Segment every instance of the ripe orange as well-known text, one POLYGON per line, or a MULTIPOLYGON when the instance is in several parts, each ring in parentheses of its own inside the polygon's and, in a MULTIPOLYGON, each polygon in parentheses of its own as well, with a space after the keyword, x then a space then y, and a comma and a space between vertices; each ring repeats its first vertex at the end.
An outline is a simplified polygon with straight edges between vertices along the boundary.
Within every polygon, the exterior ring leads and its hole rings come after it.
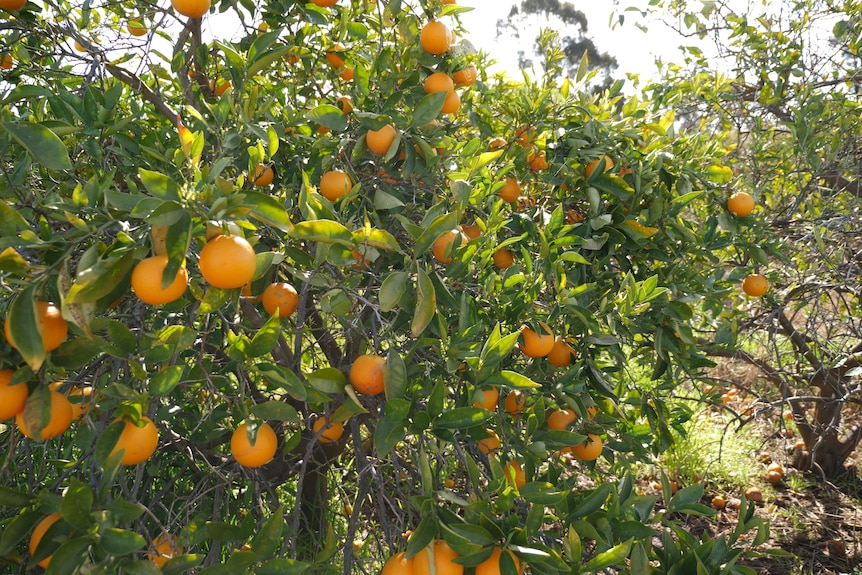
POLYGON ((210 0, 171 0, 171 3, 174 9, 182 15, 191 18, 200 18, 209 11, 210 5, 210 0))
POLYGON ((372 354, 365 354, 357 357, 351 366, 349 377, 350 382, 357 391, 364 394, 375 395, 384 391, 384 381, 383 370, 385 362, 385 358, 372 354))
POLYGON ((526 483, 526 476, 520 464, 517 460, 510 460, 504 468, 506 481, 519 489, 526 483))
POLYGON ((526 403, 526 397, 520 390, 512 390, 507 395, 504 404, 504 408, 507 413, 511 415, 514 415, 522 411, 526 403))
POLYGON ((254 444, 249 441, 246 423, 240 424, 233 433, 230 442, 230 451, 236 461, 242 466, 252 468, 261 466, 272 460, 277 450, 277 437, 271 426, 263 421, 258 427, 254 444))
POLYGON ((167 533, 163 533, 154 538, 148 549, 147 554, 148 560, 160 568, 172 558, 182 555, 183 549, 178 543, 176 539, 173 535, 167 533))
POLYGON ((500 269, 506 269, 512 266, 514 262, 514 257, 511 251, 507 249, 503 248, 502 249, 496 250, 492 256, 494 265, 500 269))
POLYGON ((454 91, 454 81, 449 75, 443 72, 434 72, 426 78, 423 85, 425 90, 427 93, 450 92, 454 91))
POLYGON ((224 94, 224 93, 233 86, 231 80, 220 80, 214 79, 210 81, 210 88, 216 96, 220 96, 224 94))
POLYGON ((555 341, 555 337, 552 330, 547 324, 540 322, 545 334, 539 334, 527 325, 523 325, 520 330, 523 343, 519 342, 519 347, 523 353, 529 357, 538 358, 547 356, 553 348, 555 341))
POLYGON ((342 170, 330 170, 323 174, 320 181, 319 188, 320 193, 331 202, 334 202, 351 190, 353 185, 350 176, 342 170))
POLYGON ((527 157, 527 161, 531 171, 542 171, 547 170, 549 166, 546 159, 546 155, 544 151, 534 151, 529 153, 527 157))
POLYGON ((396 137, 397 133, 394 127, 388 123, 378 130, 368 130, 366 137, 366 143, 369 150, 376 155, 385 155, 389 149, 396 137))
POLYGON ((271 166, 258 163, 256 166, 253 182, 255 186, 262 187, 270 185, 274 179, 274 171, 271 166))
POLYGON ((547 420, 548 428, 552 430, 566 430, 578 417, 575 411, 568 408, 560 410, 556 410, 549 415, 547 420))
POLYGON ((609 157, 604 155, 591 161, 586 165, 585 170, 585 174, 588 179, 590 178, 593 172, 598 166, 598 165, 603 158, 605 162, 604 172, 606 173, 614 167, 614 161, 609 157))
POLYGON ((570 452, 580 459, 586 461, 592 461, 597 459, 601 454, 603 446, 603 441, 598 435, 592 434, 588 434, 588 439, 582 443, 571 447, 570 452))
POLYGON ((14 58, 11 54, 3 54, 0 58, 0 69, 7 70, 11 69, 14 65, 14 58))
POLYGON ((345 114, 349 114, 353 110, 352 99, 348 96, 340 96, 336 101, 336 106, 345 114))
POLYGON ((91 386, 77 387, 71 389, 68 394, 72 408, 73 417, 73 421, 77 421, 93 408, 95 400, 94 393, 94 388, 91 386), (71 401, 74 397, 75 401, 71 401))
POLYGON ((269 285, 264 291, 260 298, 267 313, 271 315, 277 312, 280 318, 288 317, 294 313, 298 306, 299 300, 296 289, 290 284, 285 282, 277 282, 269 285))
POLYGON ((322 416, 315 420, 312 426, 312 430, 316 434, 322 429, 324 429, 318 440, 322 443, 333 443, 342 437, 343 433, 343 423, 339 422, 330 422, 327 426, 326 418, 322 416))
POLYGON ((147 34, 147 29, 140 21, 136 20, 129 20, 127 23, 127 31, 133 36, 139 37, 147 34))
POLYGON ((477 407, 492 411, 496 410, 499 398, 499 390, 495 387, 483 390, 477 390, 474 394, 475 399, 473 405, 477 407))
POLYGON ((340 44, 336 44, 330 49, 325 53, 325 58, 330 65, 334 68, 339 69, 343 67, 345 63, 339 52, 344 51, 344 47, 340 44))
POLYGON ((0 0, 0 9, 11 11, 19 10, 25 5, 27 0, 0 0))
POLYGON ((16 372, 12 370, 4 369, 0 371, 0 421, 14 417, 23 410, 29 393, 27 384, 23 382, 10 386, 9 383, 16 372))
POLYGON ((474 84, 477 79, 477 67, 472 63, 467 66, 458 70, 453 73, 452 78, 457 86, 468 87, 474 84))
POLYGON ((750 274, 742 281, 742 290, 748 295, 754 297, 762 297, 768 290, 768 281, 763 275, 757 274, 750 274))
MULTIPOLYGON (((490 557, 479 565, 475 567, 475 575, 500 575, 501 570, 500 561, 502 553, 502 549, 499 547, 495 547, 490 557)), ((505 549, 512 559, 516 567, 517 573, 523 573, 523 569, 519 560, 511 550, 505 549)))
POLYGON ((424 50, 433 55, 443 54, 449 50, 451 43, 451 38, 449 30, 447 26, 441 22, 435 20, 429 22, 423 26, 420 35, 420 43, 424 50))
POLYGON ((380 575, 414 575, 414 557, 407 558, 406 552, 401 551, 391 556, 385 563, 381 571, 380 575))
POLYGON ((355 69, 349 67, 339 74, 340 78, 346 81, 350 81, 353 80, 355 73, 355 69))
POLYGON ((337 0, 312 0, 312 3, 320 7, 330 7, 334 5, 339 1, 337 0))
POLYGON ((506 178, 504 185, 501 189, 497 191, 497 195, 507 203, 511 203, 516 202, 520 194, 521 187, 517 178, 511 176, 506 178))
POLYGON ((573 348, 560 335, 555 338, 554 346, 547 357, 549 362, 556 367, 565 367, 571 365, 575 352, 573 348))
MULTIPOLYGON (((24 415, 26 411, 26 403, 24 410, 19 411, 16 415, 16 423, 19 430, 27 437, 31 439, 46 440, 56 437, 64 433, 70 426, 72 422, 73 411, 71 404, 67 398, 56 390, 49 390, 50 405, 49 409, 50 413, 48 423, 42 428, 38 438, 34 429, 29 428, 24 419, 24 415)), ((32 401, 35 396, 31 396, 27 402, 32 401)))
MULTIPOLYGON (((40 542, 50 527, 62 519, 60 512, 55 512, 46 516, 35 526, 29 542, 29 551, 31 556, 33 556, 38 548, 40 542)), ((51 560, 52 556, 48 556, 39 562, 38 565, 43 568, 47 568, 51 560)))
POLYGON ((136 265, 133 271, 131 279, 131 287, 136 296, 142 301, 151 305, 160 305, 175 301, 182 297, 186 290, 188 283, 188 278, 185 266, 181 265, 169 286, 163 288, 163 274, 169 260, 167 255, 156 255, 143 260, 136 265))
POLYGON ((494 151, 502 149, 507 145, 507 141, 504 138, 496 137, 489 141, 489 150, 494 151))
POLYGON ((534 127, 527 125, 519 127, 516 131, 515 136, 516 141, 521 145, 525 147, 531 145, 536 135, 536 131, 534 127))
POLYGON ((460 99, 460 95, 454 90, 450 90, 447 94, 440 113, 452 115, 457 113, 460 109, 461 100, 460 99))
POLYGON ((233 235, 219 235, 207 242, 201 251, 199 258, 199 265, 200 271, 205 280, 215 287, 227 289, 241 287, 252 279, 256 270, 256 255, 252 247, 247 240, 239 236, 233 235))
POLYGON ((371 262, 371 260, 366 258, 364 254, 357 248, 353 248, 351 251, 351 255, 355 261, 351 264, 353 268, 360 269, 366 269, 371 262))
POLYGON ((501 445, 499 437, 495 432, 487 428, 486 431, 490 436, 477 441, 477 445, 480 451, 487 455, 499 452, 501 445))
MULTIPOLYGON (((68 333, 68 324, 63 318, 61 312, 52 302, 36 302, 36 310, 37 324, 42 337, 42 341, 46 352, 49 352, 55 349, 65 340, 68 333)), ((13 348, 17 347, 11 336, 11 328, 8 317, 4 324, 4 331, 6 339, 13 348)))
POLYGON ((437 575, 462 575, 465 567, 452 561, 460 556, 443 540, 435 540, 432 546, 430 545, 415 555, 413 559, 413 569, 414 575, 432 575, 434 572, 437 575), (435 570, 432 571, 430 564, 433 559, 435 570))
POLYGON ((479 227, 475 224, 463 224, 460 226, 464 235, 469 239, 474 239, 480 237, 481 231, 479 227))
POLYGON ((447 264, 453 260, 453 253, 457 246, 465 243, 470 240, 465 236, 461 230, 456 228, 443 233, 435 241, 432 247, 432 252, 435 258, 442 263, 447 264), (460 240, 457 245, 456 240, 460 240))
POLYGON ((755 206, 755 201, 751 195, 743 191, 732 193, 727 202, 727 208, 729 212, 738 217, 743 217, 751 213, 755 206))
MULTIPOLYGON (((155 452, 158 446, 159 437, 158 430, 152 420, 146 416, 141 416, 141 421, 143 425, 139 427, 136 423, 128 419, 122 419, 124 427, 117 442, 112 451, 112 455, 124 449, 120 462, 123 465, 136 465, 145 461, 155 452)), ((114 421, 122 420, 119 418, 114 421)))

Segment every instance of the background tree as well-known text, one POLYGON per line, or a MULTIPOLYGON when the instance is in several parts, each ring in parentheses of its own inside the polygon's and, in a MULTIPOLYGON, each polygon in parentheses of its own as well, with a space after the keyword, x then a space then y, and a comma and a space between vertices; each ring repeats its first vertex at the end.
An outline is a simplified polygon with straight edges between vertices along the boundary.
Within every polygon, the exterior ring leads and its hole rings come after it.
MULTIPOLYGON (((788 249, 786 258, 772 258, 749 245, 747 234, 740 234, 739 253, 730 260, 739 268, 757 268, 770 279, 770 295, 751 306, 748 319, 727 321, 717 326, 720 346, 711 352, 749 362, 773 387, 762 399, 762 411, 789 410, 804 442, 797 451, 797 465, 835 478, 862 438, 862 426, 858 420, 859 384, 862 337, 859 320, 860 290, 860 181, 859 80, 859 8, 858 4, 812 1, 775 6, 739 5, 719 2, 696 8, 685 2, 668 4, 685 33, 715 40, 713 47, 689 47, 686 67, 667 70, 667 78, 649 90, 657 102, 677 102, 688 125, 721 141, 735 176, 733 187, 750 192, 763 207, 754 212, 788 249)), ((723 228, 737 229, 731 217, 722 219, 723 228)))

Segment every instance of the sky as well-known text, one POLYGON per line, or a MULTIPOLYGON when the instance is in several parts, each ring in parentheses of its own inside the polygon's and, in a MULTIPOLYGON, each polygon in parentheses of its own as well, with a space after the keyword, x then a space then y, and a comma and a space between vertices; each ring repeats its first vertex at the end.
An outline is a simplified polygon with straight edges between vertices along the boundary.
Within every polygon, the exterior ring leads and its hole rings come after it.
MULTIPOLYGON (((615 56, 619 64, 617 74, 622 77, 629 72, 640 74, 643 81, 655 71, 655 57, 660 56, 666 61, 679 60, 677 47, 681 42, 680 38, 666 28, 664 24, 658 21, 648 22, 648 35, 633 24, 640 15, 636 13, 627 13, 624 25, 611 28, 610 21, 613 8, 611 0, 595 0, 591 2, 574 2, 575 7, 586 14, 588 22, 588 36, 592 38, 598 48, 615 56)), ((496 69, 505 70, 516 78, 520 77, 517 66, 519 48, 530 53, 531 47, 525 43, 534 40, 535 34, 522 34, 520 39, 513 42, 511 37, 497 38, 496 24, 499 18, 505 19, 516 0, 458 0, 459 5, 473 7, 472 11, 464 13, 460 16, 462 23, 469 32, 466 37, 476 48, 492 54, 497 63, 496 69)), ((625 4, 631 4, 633 0, 627 0, 625 4)))

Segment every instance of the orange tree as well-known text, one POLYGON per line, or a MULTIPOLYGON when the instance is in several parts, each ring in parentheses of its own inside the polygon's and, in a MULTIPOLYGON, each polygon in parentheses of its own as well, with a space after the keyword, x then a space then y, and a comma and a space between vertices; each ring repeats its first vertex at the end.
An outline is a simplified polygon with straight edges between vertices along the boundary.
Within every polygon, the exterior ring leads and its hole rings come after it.
POLYGON ((670 401, 677 385, 710 363, 697 348, 694 330, 710 330, 742 276, 726 273, 721 253, 734 239, 716 223, 727 216, 723 148, 697 133, 676 135, 673 113, 632 98, 622 102, 617 84, 601 97, 581 92, 588 75, 556 85, 562 54, 552 35, 543 35, 547 77, 520 83, 482 73, 487 60, 450 35, 463 8, 451 3, 270 2, 260 6, 220 3, 201 19, 183 17, 208 7, 176 0, 175 6, 33 2, 1 12, 0 52, 15 56, 0 85, 0 248, 3 392, 26 401, 0 429, 4 446, 0 561, 19 573, 39 565, 53 573, 286 573, 373 570, 398 551, 399 569, 505 572, 566 573, 629 565, 634 573, 648 568, 747 572, 734 562, 765 538, 765 528, 745 506, 737 530, 717 539, 691 537, 678 520, 684 514, 709 514, 699 484, 654 496, 636 488, 630 466, 663 451, 689 412, 670 401), (204 39, 216 14, 229 15, 240 37, 204 39), (426 76, 452 74, 453 82, 425 91, 426 76), (497 195, 514 177, 516 198, 497 195), (739 538, 756 528, 752 544, 739 538))

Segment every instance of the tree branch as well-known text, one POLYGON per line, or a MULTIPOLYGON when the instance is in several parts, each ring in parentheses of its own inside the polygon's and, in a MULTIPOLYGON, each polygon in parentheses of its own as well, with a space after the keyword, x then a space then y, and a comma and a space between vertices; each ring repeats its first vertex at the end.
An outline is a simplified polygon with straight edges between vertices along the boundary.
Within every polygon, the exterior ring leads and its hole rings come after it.
POLYGON ((148 101, 155 106, 158 111, 172 122, 176 119, 177 113, 170 108, 164 101, 137 76, 125 69, 110 63, 104 63, 106 70, 113 76, 129 86, 140 94, 148 101))

